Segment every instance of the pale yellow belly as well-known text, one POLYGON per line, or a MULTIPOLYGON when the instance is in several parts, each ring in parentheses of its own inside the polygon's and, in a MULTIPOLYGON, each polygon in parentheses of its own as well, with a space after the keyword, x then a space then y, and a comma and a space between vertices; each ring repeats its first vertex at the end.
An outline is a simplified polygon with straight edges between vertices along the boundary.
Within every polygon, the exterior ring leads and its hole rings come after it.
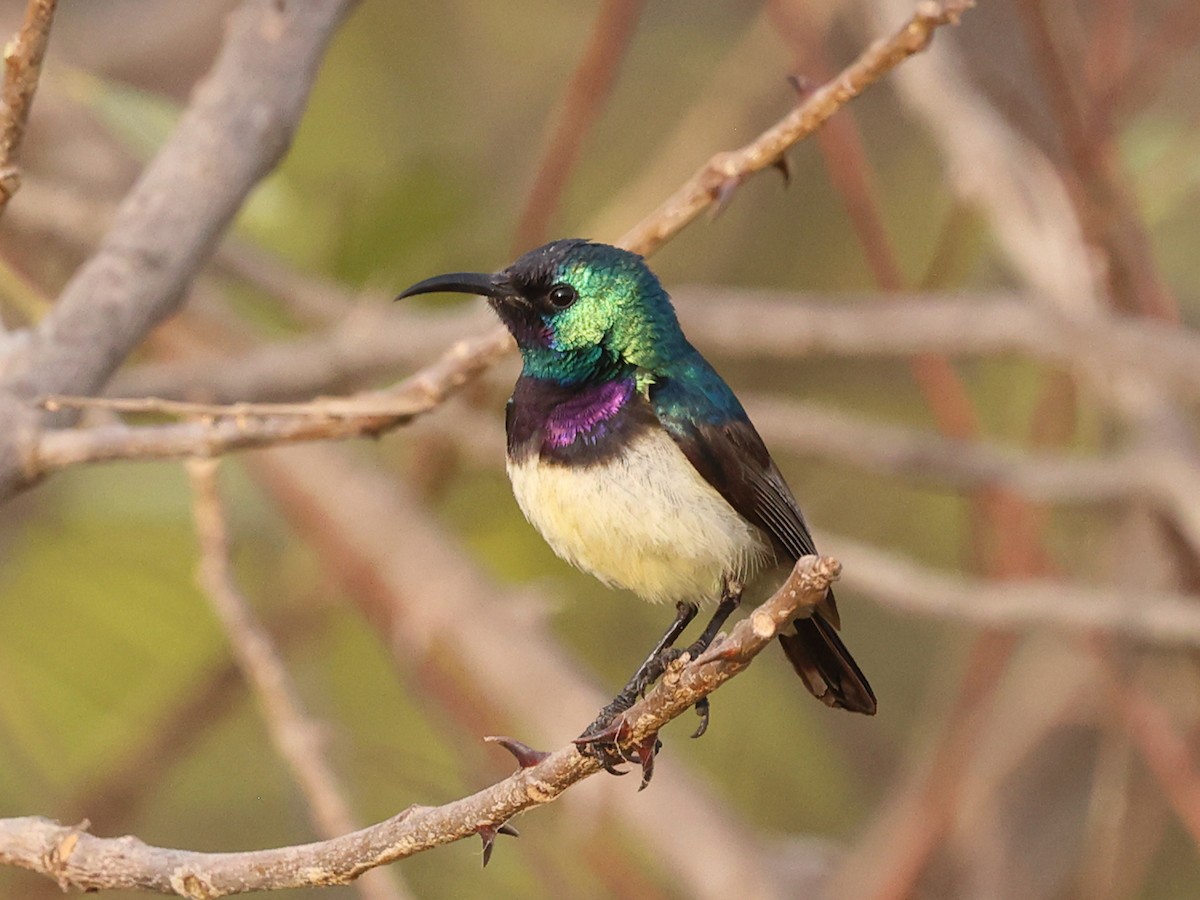
POLYGON ((535 457, 507 466, 514 492, 522 511, 560 557, 609 584, 625 587, 652 601, 690 600, 696 602, 718 598, 725 573, 746 581, 769 553, 760 531, 746 522, 699 474, 667 434, 655 431, 638 437, 618 460, 577 468, 541 463, 535 457))

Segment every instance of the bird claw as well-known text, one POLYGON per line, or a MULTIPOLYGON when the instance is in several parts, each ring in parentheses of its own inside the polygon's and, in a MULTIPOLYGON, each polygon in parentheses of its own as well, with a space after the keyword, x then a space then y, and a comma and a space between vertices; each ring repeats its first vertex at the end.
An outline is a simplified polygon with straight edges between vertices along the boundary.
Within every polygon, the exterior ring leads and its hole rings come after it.
POLYGON ((710 719, 710 703, 707 696, 697 701, 694 707, 697 714, 700 718, 700 722, 695 730, 691 735, 691 739, 697 739, 704 735, 709 727, 710 719))
POLYGON ((603 769, 613 775, 626 775, 626 771, 616 767, 621 764, 628 761, 619 746, 620 740, 628 730, 628 725, 622 714, 623 710, 614 714, 609 714, 610 704, 590 726, 573 742, 581 753, 597 760, 603 769))
POLYGON ((641 769, 643 776, 638 790, 645 790, 653 776, 655 757, 663 745, 656 732, 634 744, 627 744, 630 727, 623 715, 618 715, 607 722, 596 722, 574 741, 580 752, 597 760, 605 771, 615 775, 627 775, 627 770, 616 768, 623 763, 637 764, 641 769))
POLYGON ((625 757, 631 762, 636 762, 640 765, 642 772, 642 779, 638 788, 639 792, 643 790, 649 785, 654 773, 655 758, 662 747, 662 742, 654 732, 641 742, 625 751, 625 757))
POLYGON ((483 867, 487 866, 490 860, 497 835, 502 834, 514 837, 519 837, 518 830, 506 821, 497 825, 486 824, 479 827, 477 831, 483 842, 483 867))

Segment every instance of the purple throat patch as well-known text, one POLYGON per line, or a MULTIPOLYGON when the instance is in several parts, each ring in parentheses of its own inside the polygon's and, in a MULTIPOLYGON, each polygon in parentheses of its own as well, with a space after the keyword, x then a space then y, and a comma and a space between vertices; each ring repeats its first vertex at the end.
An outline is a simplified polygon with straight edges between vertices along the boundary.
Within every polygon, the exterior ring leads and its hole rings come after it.
POLYGON ((588 442, 593 442, 606 432, 605 422, 615 417, 632 395, 634 390, 634 381, 627 379, 607 382, 586 390, 574 397, 557 405, 549 414, 545 427, 545 440, 548 445, 559 448, 569 446, 581 437, 588 442))

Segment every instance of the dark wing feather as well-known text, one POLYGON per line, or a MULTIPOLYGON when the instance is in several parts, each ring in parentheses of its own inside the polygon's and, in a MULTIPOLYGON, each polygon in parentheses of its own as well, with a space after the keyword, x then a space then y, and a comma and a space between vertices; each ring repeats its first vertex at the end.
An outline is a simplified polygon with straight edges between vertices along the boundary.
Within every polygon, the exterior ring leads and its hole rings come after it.
MULTIPOLYGON (((723 382, 701 381, 699 386, 708 390, 689 390, 680 384, 659 383, 651 395, 660 421, 695 468, 737 512, 769 536, 778 553, 793 561, 816 552, 810 531, 791 492, 752 423, 723 382), (709 414, 694 418, 682 413, 699 409, 709 414), (723 389, 716 399, 711 395, 717 389, 723 389)), ((781 634, 779 638, 788 658, 810 692, 830 706, 870 714, 876 711, 876 697, 860 669, 836 633, 840 620, 832 590, 810 618, 795 620, 795 633, 781 634)))

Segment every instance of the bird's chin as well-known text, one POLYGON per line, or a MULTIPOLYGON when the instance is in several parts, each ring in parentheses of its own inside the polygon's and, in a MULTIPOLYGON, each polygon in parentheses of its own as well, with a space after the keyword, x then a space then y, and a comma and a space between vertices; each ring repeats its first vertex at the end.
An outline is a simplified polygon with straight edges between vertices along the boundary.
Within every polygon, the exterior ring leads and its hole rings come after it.
POLYGON ((525 302, 519 299, 489 297, 486 301, 513 336, 520 348, 544 348, 550 346, 553 333, 542 317, 525 302))

